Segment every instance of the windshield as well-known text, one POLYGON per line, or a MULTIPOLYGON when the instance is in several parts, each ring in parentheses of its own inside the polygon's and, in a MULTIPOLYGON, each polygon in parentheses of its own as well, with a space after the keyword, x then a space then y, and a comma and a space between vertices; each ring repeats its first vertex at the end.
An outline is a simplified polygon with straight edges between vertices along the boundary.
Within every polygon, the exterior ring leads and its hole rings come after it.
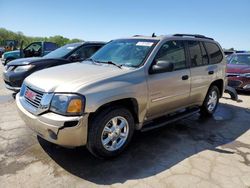
POLYGON ((233 57, 231 59, 229 63, 229 64, 242 65, 250 65, 250 54, 248 55, 236 55, 233 57))
POLYGON ((118 65, 133 67, 138 67, 142 63, 149 53, 154 45, 157 41, 155 40, 132 39, 122 39, 120 40, 114 40, 107 44, 94 54, 91 58, 93 60, 97 62, 112 62, 118 65))
POLYGON ((44 58, 62 58, 69 54, 70 53, 82 44, 76 43, 78 44, 68 44, 61 47, 51 52, 44 56, 44 58))

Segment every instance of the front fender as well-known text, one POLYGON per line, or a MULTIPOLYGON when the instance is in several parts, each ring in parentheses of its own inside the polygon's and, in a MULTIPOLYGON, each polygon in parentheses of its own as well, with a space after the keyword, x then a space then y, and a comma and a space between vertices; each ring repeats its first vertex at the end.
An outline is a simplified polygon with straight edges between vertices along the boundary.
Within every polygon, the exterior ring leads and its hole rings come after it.
POLYGON ((138 116, 139 122, 143 122, 146 113, 148 97, 147 84, 145 80, 145 76, 143 71, 137 72, 119 76, 115 78, 112 78, 96 82, 78 91, 86 97, 86 104, 85 111, 88 113, 95 112, 97 109, 106 104, 123 99, 136 99, 138 106, 138 116))

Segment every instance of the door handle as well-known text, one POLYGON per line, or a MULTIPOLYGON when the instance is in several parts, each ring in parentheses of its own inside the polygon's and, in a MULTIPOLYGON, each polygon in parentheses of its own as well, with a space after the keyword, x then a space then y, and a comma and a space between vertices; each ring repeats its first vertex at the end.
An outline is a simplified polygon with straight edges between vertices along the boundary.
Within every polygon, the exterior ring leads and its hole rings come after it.
POLYGON ((188 80, 189 76, 187 75, 183 75, 182 78, 182 80, 188 80))
POLYGON ((208 73, 209 75, 213 75, 214 73, 214 71, 209 71, 208 73))

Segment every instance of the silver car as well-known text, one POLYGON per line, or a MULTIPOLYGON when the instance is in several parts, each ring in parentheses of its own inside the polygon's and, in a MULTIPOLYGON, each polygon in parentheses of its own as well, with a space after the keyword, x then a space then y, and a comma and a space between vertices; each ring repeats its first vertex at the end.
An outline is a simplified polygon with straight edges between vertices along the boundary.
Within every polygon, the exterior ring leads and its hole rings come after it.
POLYGON ((136 36, 129 38, 114 40, 108 43, 87 60, 82 62, 60 66, 36 72, 25 79, 20 92, 15 99, 21 115, 27 125, 41 137, 53 143, 67 147, 72 147, 86 145, 90 152, 99 158, 106 158, 118 155, 125 149, 132 137, 135 130, 149 130, 188 116, 199 111, 203 115, 212 115, 216 109, 219 99, 223 94, 226 81, 225 77, 226 61, 220 45, 212 39, 201 35, 194 35, 177 34, 166 36, 154 36, 150 37, 136 36))

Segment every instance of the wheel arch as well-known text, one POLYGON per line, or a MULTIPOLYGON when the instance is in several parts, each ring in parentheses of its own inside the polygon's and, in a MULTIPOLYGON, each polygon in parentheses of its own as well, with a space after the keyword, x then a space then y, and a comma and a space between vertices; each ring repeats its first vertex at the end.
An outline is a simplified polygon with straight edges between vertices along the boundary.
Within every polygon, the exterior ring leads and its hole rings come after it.
POLYGON ((224 81, 222 79, 218 79, 218 80, 213 81, 210 86, 210 87, 213 86, 217 86, 220 92, 220 97, 222 97, 224 90, 224 81))
POLYGON ((90 113, 89 117, 89 121, 97 114, 103 110, 108 108, 113 109, 115 107, 119 106, 124 107, 129 110, 132 114, 135 122, 135 124, 139 123, 139 109, 137 100, 134 98, 123 98, 125 99, 121 99, 106 103, 101 106, 94 112, 90 113))

